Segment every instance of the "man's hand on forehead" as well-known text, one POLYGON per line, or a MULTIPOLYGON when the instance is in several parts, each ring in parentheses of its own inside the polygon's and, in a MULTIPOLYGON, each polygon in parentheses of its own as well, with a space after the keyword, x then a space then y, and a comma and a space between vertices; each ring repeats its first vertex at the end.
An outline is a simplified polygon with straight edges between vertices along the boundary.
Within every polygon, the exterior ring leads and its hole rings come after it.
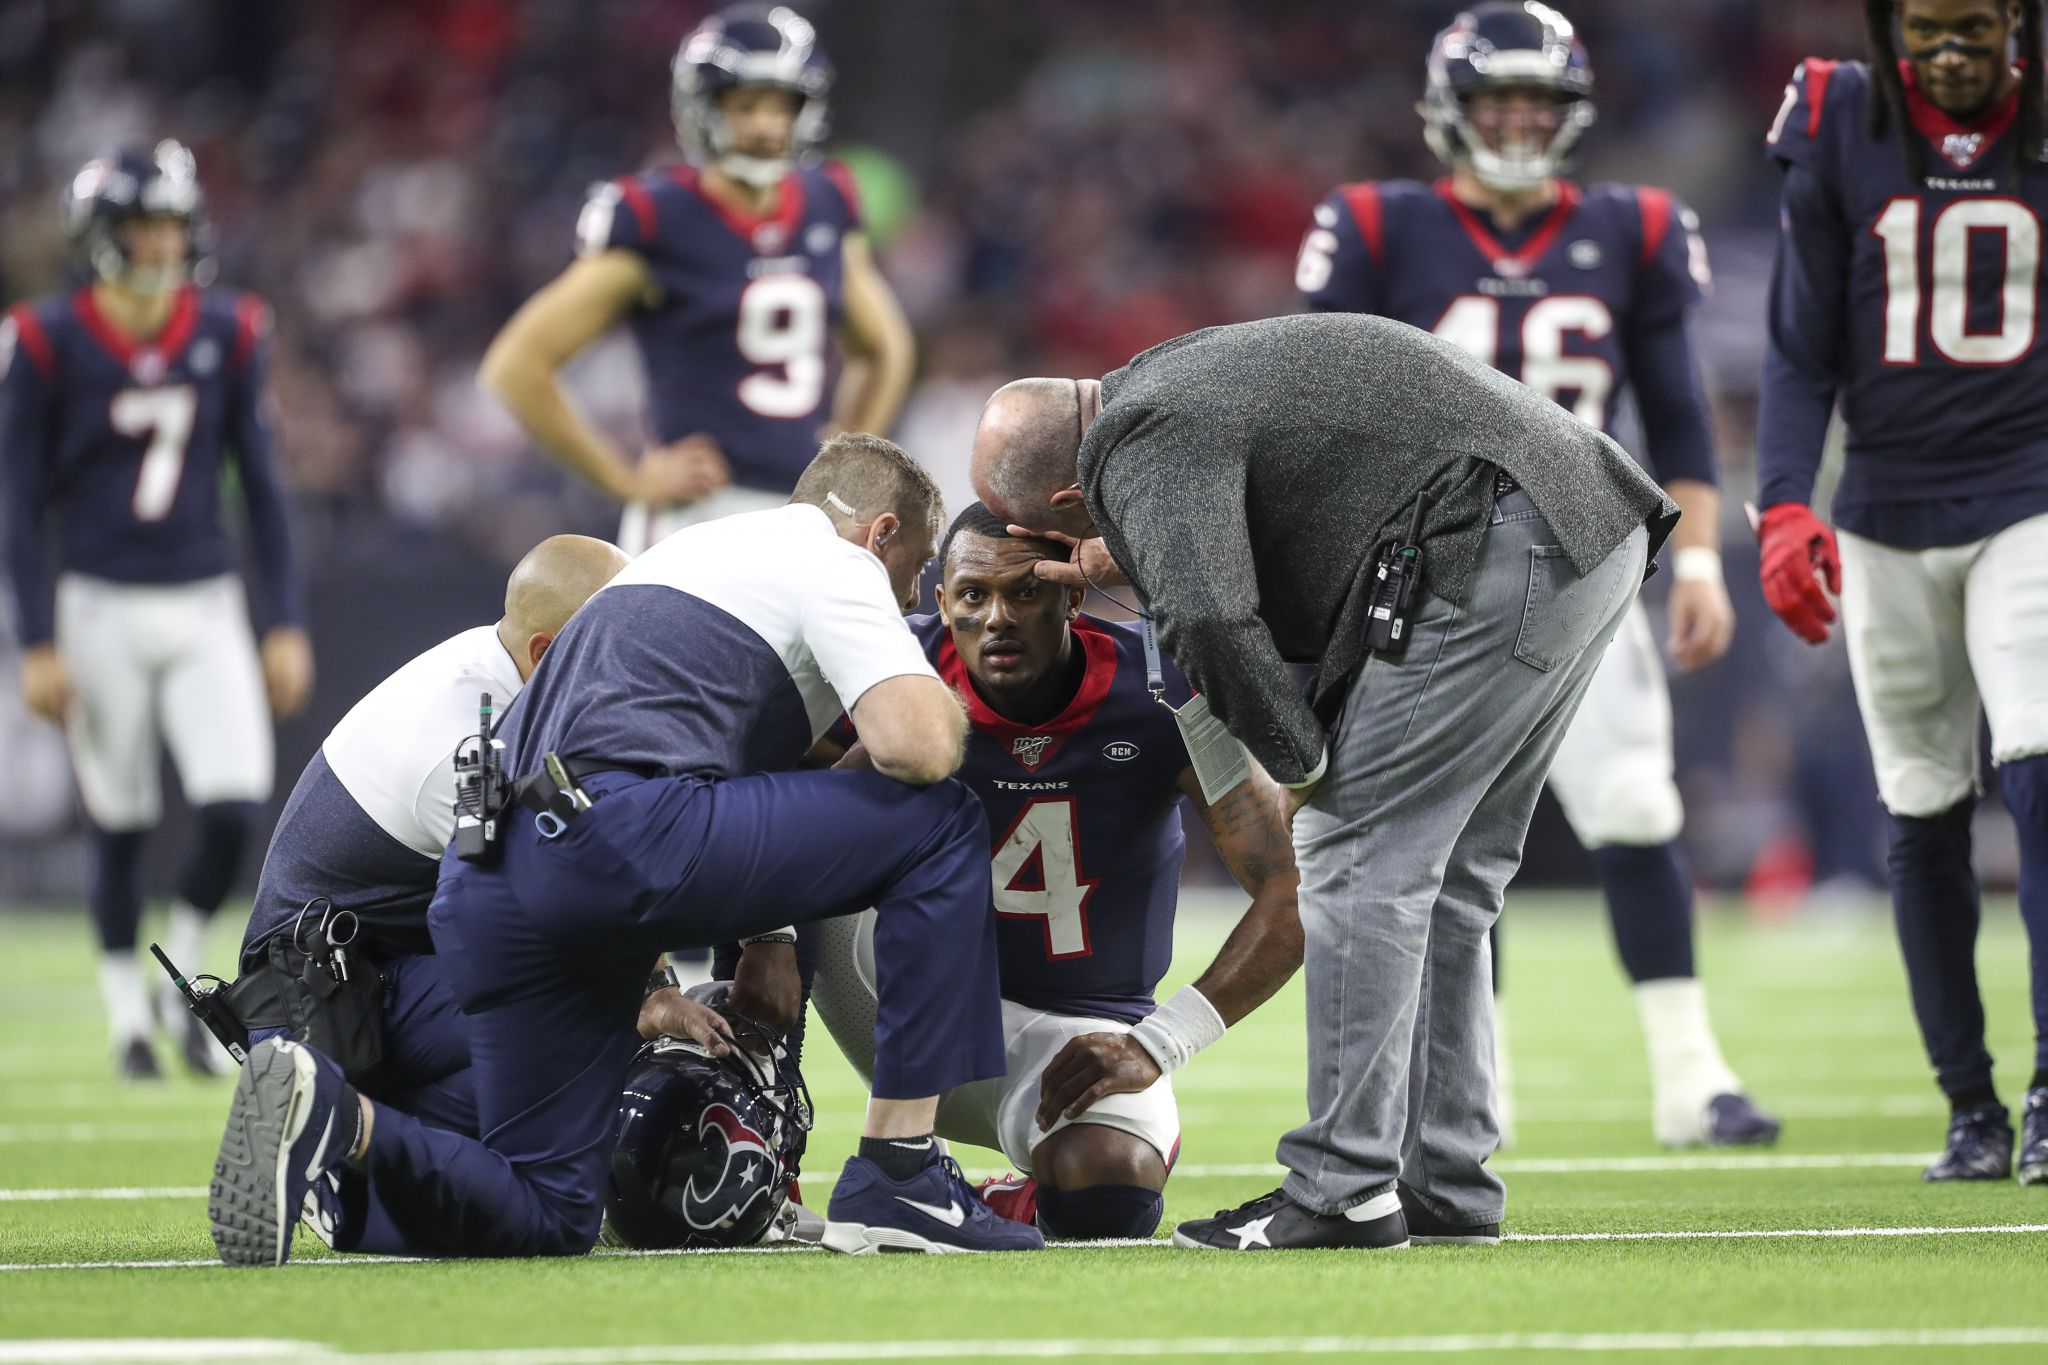
POLYGON ((1037 531, 1012 523, 1006 528, 1013 537, 1047 540, 1069 547, 1070 557, 1067 561, 1040 559, 1033 567, 1037 576, 1064 586, 1101 589, 1129 586, 1129 580, 1110 554, 1100 537, 1081 539, 1056 531, 1037 531))

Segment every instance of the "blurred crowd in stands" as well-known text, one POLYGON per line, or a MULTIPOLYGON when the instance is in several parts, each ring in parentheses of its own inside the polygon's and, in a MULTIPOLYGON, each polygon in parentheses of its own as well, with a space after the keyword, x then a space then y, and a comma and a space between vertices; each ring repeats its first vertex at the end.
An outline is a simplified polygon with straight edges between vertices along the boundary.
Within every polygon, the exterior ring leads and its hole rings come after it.
MULTIPOLYGON (((674 156, 666 66, 680 36, 712 6, 695 0, 13 0, 0 7, 0 291, 11 300, 64 282, 57 192, 71 170, 101 147, 176 135, 196 148, 217 229, 222 279, 269 297, 280 319, 274 398, 301 538, 313 567, 360 539, 415 536, 463 546, 486 580, 549 530, 608 530, 612 510, 541 460, 473 378, 479 353, 502 319, 567 261, 576 211, 591 182, 674 156)), ((834 145, 860 178, 874 241, 919 335, 921 376, 897 435, 962 501, 966 436, 988 390, 1017 373, 1100 374, 1151 342, 1203 325, 1293 310, 1292 258, 1315 200, 1345 179, 1436 175, 1413 110, 1430 35, 1455 14, 1456 0, 799 0, 838 66, 834 145)), ((1861 53, 1861 8, 1851 0, 1566 0, 1593 54, 1599 121, 1587 138, 1582 177, 1667 184, 1700 212, 1718 280, 1701 328, 1733 510, 1750 489, 1750 418, 1777 188, 1760 143, 1798 58, 1861 53)), ((1756 592, 1746 529, 1731 513, 1729 575, 1743 619, 1737 652, 1703 678, 1677 680, 1682 780, 1692 804, 1691 842, 1702 879, 1733 890, 1756 876, 1861 884, 1878 875, 1875 810, 1839 647, 1809 652, 1770 619, 1756 592)), ((572 375, 599 420, 630 439, 638 430, 643 377, 623 337, 587 353, 572 375)), ((352 697, 323 693, 315 712, 331 719, 352 697)))

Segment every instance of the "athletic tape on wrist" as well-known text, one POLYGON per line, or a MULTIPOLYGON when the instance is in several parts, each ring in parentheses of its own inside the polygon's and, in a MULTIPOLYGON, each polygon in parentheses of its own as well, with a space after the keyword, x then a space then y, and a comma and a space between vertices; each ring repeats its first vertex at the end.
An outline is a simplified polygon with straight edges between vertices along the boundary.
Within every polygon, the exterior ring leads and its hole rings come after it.
POLYGON ((1227 1029, 1225 1023, 1210 1001, 1193 985, 1183 987, 1131 1030, 1130 1035, 1158 1064, 1163 1074, 1171 1074, 1204 1048, 1221 1038, 1227 1029))
POLYGON ((1704 546, 1689 546, 1675 550, 1672 563, 1674 582, 1705 582, 1722 583, 1724 579, 1721 554, 1717 550, 1704 546))

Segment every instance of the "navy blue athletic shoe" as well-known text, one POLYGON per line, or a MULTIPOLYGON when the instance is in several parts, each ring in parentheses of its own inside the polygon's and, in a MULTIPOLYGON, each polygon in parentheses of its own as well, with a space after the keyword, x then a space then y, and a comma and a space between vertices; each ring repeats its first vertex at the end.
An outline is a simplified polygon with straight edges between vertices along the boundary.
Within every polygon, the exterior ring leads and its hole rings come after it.
MULTIPOLYGON (((1037 1229, 1000 1217, 979 1198, 951 1157, 939 1157, 906 1181, 893 1181, 874 1163, 856 1155, 847 1160, 827 1208, 830 1223, 856 1226, 862 1235, 855 1254, 882 1252, 953 1253, 1044 1249, 1044 1238, 1037 1229)), ((828 1238, 826 1245, 845 1250, 828 1238)))
POLYGON ((2028 1092, 2024 1101, 2020 1148, 2018 1159, 2018 1178, 2021 1185, 2048 1184, 2048 1087, 2037 1087, 2028 1092))
POLYGON ((1768 1146, 1778 1141, 1782 1126, 1780 1121, 1762 1111, 1745 1094, 1727 1093, 1715 1097, 1708 1103, 1703 1122, 1703 1131, 1708 1146, 1715 1147, 1768 1146))
POLYGON ((2004 1180, 2010 1175, 2014 1138, 2007 1110, 1996 1102, 1953 1114, 1948 1130, 1946 1150, 1935 1162, 1923 1170, 1922 1179, 1930 1182, 1964 1180, 2004 1180))
POLYGON ((209 1219, 221 1260, 228 1265, 282 1265, 289 1258, 293 1233, 313 1186, 325 1174, 344 1165, 361 1131, 359 1098, 334 1063, 309 1047, 283 1039, 268 1039, 251 1049, 236 1085, 209 1192, 209 1219))

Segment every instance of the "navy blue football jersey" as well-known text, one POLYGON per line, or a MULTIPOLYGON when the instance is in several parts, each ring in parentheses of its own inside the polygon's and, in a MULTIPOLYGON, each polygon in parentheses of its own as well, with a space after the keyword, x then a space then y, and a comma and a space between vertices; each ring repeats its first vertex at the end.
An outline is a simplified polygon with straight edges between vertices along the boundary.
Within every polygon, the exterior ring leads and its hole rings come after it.
POLYGON ((2016 180, 2013 142, 2018 92, 1971 125, 1958 124, 1924 98, 1903 66, 1913 133, 1924 147, 1924 175, 1909 176, 1895 121, 1879 136, 1867 129, 1869 102, 1882 99, 1863 63, 1808 60, 1796 70, 1769 136, 1770 155, 1786 174, 1759 419, 1761 503, 1809 502, 1837 396, 1847 427, 1847 456, 1832 508, 1837 525, 1870 538, 1911 548, 1973 540, 2048 508, 2048 351, 2037 344, 2041 306, 2042 214, 2048 207, 2048 170, 2033 156, 2016 180))
POLYGON ((8 524, 8 564, 15 584, 26 644, 45 643, 54 628, 49 536, 55 527, 55 561, 65 571, 123 583, 176 584, 229 573, 238 559, 224 517, 223 482, 232 465, 248 514, 263 581, 257 585, 270 625, 299 619, 283 496, 274 468, 262 402, 269 324, 267 306, 250 294, 187 287, 179 294, 165 327, 147 342, 126 338, 97 310, 91 288, 11 308, 0 326, 0 365, 5 371, 0 439, 8 524))
MULTIPOLYGON (((1060 714, 1039 725, 1020 725, 998 715, 977 693, 942 618, 935 614, 910 618, 910 625, 937 671, 965 700, 972 729, 959 777, 978 795, 989 820, 1002 995, 1007 999, 1053 1013, 1137 1021, 1154 1009, 1153 989, 1170 964, 1184 843, 1179 814, 1179 779, 1190 763, 1175 717, 1148 692, 1139 627, 1080 615, 1072 627, 1086 664, 1076 695, 1060 714)), ((1162 660, 1168 702, 1181 706, 1192 696, 1190 686, 1169 660, 1162 660)))
POLYGON ((655 436, 665 444, 701 432, 719 443, 738 485, 785 493, 818 450, 820 426, 827 420, 836 368, 832 343, 842 318, 843 240, 861 227, 852 179, 837 163, 795 170, 784 180, 775 209, 752 219, 707 196, 691 166, 665 168, 603 184, 587 204, 578 225, 579 249, 586 254, 621 248, 644 258, 661 292, 658 302, 631 315, 631 325, 647 374, 655 436))
POLYGON ((1554 400, 1597 429, 1610 430, 1625 385, 1635 387, 1649 459, 1661 477, 1715 480, 1711 430, 1685 317, 1709 281, 1706 258, 1693 213, 1665 190, 1605 184, 1584 188, 1561 180, 1555 204, 1509 232, 1454 197, 1447 179, 1432 185, 1403 181, 1341 185, 1318 206, 1298 262, 1297 285, 1312 310, 1373 313, 1428 330, 1554 400))

